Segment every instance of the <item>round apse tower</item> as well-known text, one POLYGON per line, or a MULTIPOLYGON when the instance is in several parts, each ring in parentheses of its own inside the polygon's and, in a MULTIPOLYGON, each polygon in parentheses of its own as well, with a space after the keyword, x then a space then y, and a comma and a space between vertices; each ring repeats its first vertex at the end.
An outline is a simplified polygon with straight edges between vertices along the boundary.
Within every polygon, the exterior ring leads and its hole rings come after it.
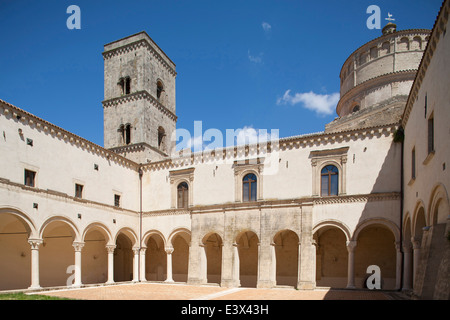
POLYGON ((327 125, 325 131, 330 132, 388 124, 399 121, 405 105, 431 31, 426 29, 414 29, 397 31, 394 23, 388 23, 382 30, 381 36, 363 45, 351 54, 344 63, 340 73, 340 100, 337 105, 336 111, 339 117, 327 125))

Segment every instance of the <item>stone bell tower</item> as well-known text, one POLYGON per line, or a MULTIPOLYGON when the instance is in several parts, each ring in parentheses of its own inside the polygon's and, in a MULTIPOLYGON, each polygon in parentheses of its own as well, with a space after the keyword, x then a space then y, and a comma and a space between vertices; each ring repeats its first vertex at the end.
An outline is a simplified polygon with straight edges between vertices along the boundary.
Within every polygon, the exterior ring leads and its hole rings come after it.
POLYGON ((171 135, 175 131, 177 118, 176 113, 175 88, 176 71, 175 65, 150 37, 144 31, 105 45, 103 54, 104 62, 104 99, 102 103, 104 112, 104 147, 139 163, 161 160, 170 156, 171 146, 171 135))

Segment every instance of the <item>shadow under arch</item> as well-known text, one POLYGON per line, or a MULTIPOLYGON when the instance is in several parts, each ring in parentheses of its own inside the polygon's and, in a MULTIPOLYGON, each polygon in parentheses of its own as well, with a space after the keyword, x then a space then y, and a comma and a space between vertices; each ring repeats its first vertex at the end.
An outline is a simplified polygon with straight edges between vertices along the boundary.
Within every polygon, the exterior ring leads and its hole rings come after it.
POLYGON ((143 247, 146 247, 145 258, 145 276, 146 280, 151 281, 163 281, 167 279, 167 256, 166 249, 172 248, 163 233, 155 229, 153 229, 146 232, 143 237, 143 247))
POLYGON ((284 285, 296 287, 298 282, 299 272, 299 253, 300 237, 296 232, 290 229, 284 229, 276 232, 274 236, 271 238, 275 253, 275 258, 276 262, 275 267, 275 277, 276 285, 284 285))
POLYGON ((223 242, 223 238, 219 232, 214 231, 210 231, 204 235, 201 241, 206 259, 206 283, 215 283, 220 284, 222 275, 222 258, 223 242))
POLYGON ((238 248, 239 258, 239 275, 240 285, 243 287, 256 287, 258 278, 258 265, 259 238, 256 232, 250 229, 248 229, 239 231, 235 238, 235 242, 238 248))
POLYGON ((189 229, 181 227, 183 228, 177 228, 171 232, 167 240, 168 250, 172 250, 170 249, 173 248, 172 257, 172 277, 175 282, 187 282, 188 278, 189 255, 189 251, 191 239, 191 232, 189 229))
POLYGON ((37 238, 39 237, 39 233, 37 231, 36 225, 33 220, 31 216, 25 213, 19 209, 11 207, 0 207, 0 215, 7 214, 9 214, 15 217, 21 222, 28 233, 29 238, 37 238))

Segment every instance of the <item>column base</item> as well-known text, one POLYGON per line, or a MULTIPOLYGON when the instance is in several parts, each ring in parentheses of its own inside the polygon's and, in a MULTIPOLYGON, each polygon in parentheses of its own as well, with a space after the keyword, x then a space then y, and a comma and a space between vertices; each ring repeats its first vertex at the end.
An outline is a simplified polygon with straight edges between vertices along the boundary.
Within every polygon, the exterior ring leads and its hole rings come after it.
POLYGON ((316 284, 315 282, 311 282, 301 281, 303 282, 298 282, 297 287, 297 289, 302 290, 314 290, 316 288, 316 284))
POLYGON ((31 286, 26 289, 28 290, 32 290, 39 291, 43 289, 41 286, 31 286))
POLYGON ((277 284, 272 281, 268 280, 259 280, 257 284, 257 288, 274 288, 276 285, 277 284))
POLYGON ((232 280, 222 279, 220 285, 221 287, 230 288, 236 288, 240 287, 240 280, 232 280))
POLYGON ((172 279, 168 279, 163 282, 167 283, 172 283, 176 282, 172 279))

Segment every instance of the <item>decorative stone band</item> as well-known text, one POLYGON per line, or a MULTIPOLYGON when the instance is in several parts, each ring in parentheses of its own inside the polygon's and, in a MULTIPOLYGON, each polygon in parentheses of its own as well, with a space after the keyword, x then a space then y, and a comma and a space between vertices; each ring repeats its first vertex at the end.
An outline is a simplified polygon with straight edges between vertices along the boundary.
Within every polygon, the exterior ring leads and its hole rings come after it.
POLYGON ((139 100, 147 100, 152 104, 165 115, 169 117, 173 121, 177 121, 177 116, 171 111, 154 98, 150 93, 145 90, 141 90, 143 91, 138 91, 130 94, 119 97, 106 100, 102 102, 103 108, 107 108, 113 106, 117 106, 122 104, 139 100))
POLYGON ((164 66, 173 76, 176 76, 177 74, 175 70, 175 65, 169 59, 164 57, 154 49, 150 43, 145 39, 141 39, 139 40, 120 47, 106 51, 102 53, 104 59, 110 59, 111 57, 131 52, 140 48, 146 48, 160 64, 164 66), (169 64, 167 60, 169 60, 169 64))

